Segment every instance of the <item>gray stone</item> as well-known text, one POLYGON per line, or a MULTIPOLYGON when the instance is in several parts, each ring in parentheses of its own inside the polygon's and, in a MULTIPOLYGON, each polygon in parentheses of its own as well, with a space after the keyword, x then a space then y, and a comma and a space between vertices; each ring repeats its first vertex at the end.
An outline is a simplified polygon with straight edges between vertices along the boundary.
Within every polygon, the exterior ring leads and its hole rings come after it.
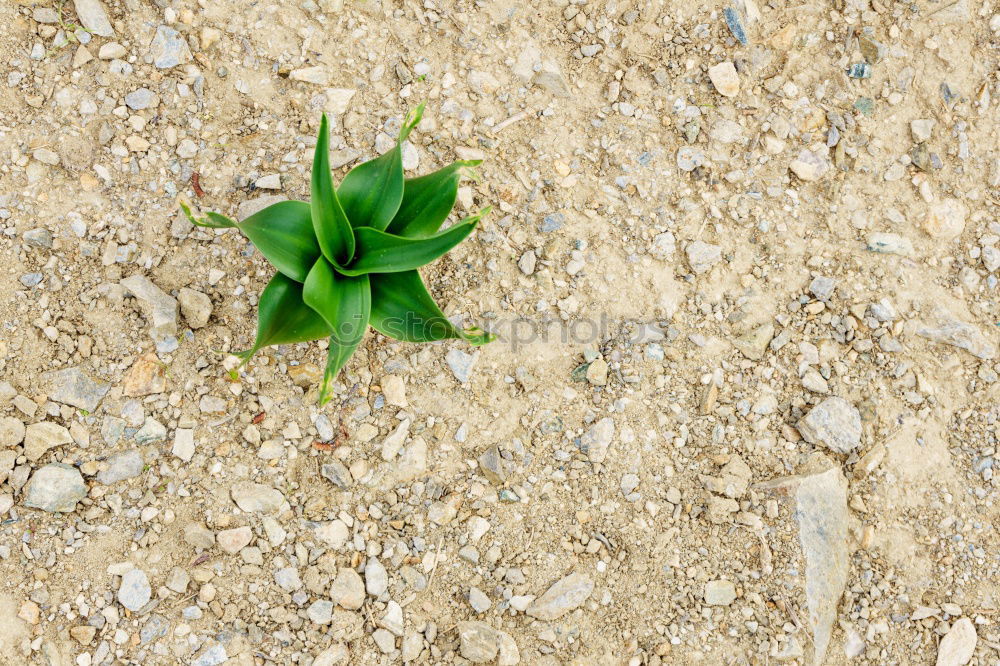
POLYGON ((692 271, 696 274, 702 274, 710 271, 712 267, 720 261, 722 257, 722 250, 721 246, 706 243, 699 240, 691 243, 685 248, 688 263, 692 271))
POLYGON ((134 435, 134 439, 137 444, 144 445, 157 442, 166 439, 167 431, 165 427, 158 421, 151 417, 147 417, 142 427, 134 435))
POLYGON ((166 587, 171 590, 180 594, 185 594, 190 583, 190 576, 182 567, 173 567, 170 572, 165 582, 166 587))
POLYGON ((128 107, 134 110, 143 110, 155 106, 158 102, 158 96, 152 90, 142 87, 125 95, 125 102, 128 107))
POLYGON ((802 180, 807 182, 819 180, 823 176, 830 170, 830 164, 826 159, 815 153, 807 149, 802 149, 797 157, 789 165, 789 169, 802 180))
POLYGON ((220 531, 216 536, 216 540, 220 548, 225 552, 231 554, 235 554, 250 543, 253 537, 252 529, 246 525, 242 527, 220 531))
POLYGON ((810 293, 816 298, 822 301, 829 301, 835 291, 836 281, 832 278, 821 276, 817 276, 810 282, 809 289, 810 293))
POLYGON ((807 415, 798 422, 797 428, 805 440, 810 443, 825 446, 833 451, 843 454, 849 453, 859 446, 861 434, 861 420, 859 411, 850 403, 842 398, 834 396, 826 399, 811 409, 807 415))
POLYGON ((200 523, 189 523, 184 527, 183 534, 184 541, 195 548, 208 549, 215 545, 215 534, 200 523))
POLYGON ((749 359, 757 361, 762 360, 769 345, 775 334, 775 329, 774 324, 770 322, 766 322, 743 335, 733 340, 733 345, 745 356, 749 359))
POLYGON ((169 628, 169 622, 162 616, 157 614, 153 614, 140 631, 140 643, 144 645, 153 642, 166 635, 169 628))
POLYGON ((409 428, 412 421, 408 418, 404 418, 390 435, 385 438, 381 445, 381 453, 383 460, 389 461, 393 460, 402 448, 409 433, 409 428))
POLYGON ((280 190, 282 187, 281 178, 280 174, 271 174, 257 179, 254 184, 257 189, 276 190, 280 190))
POLYGON ((20 445, 24 438, 26 430, 23 422, 16 418, 12 417, 0 417, 0 448, 9 448, 20 445))
POLYGON ((365 597, 365 584, 360 575, 353 569, 344 567, 340 569, 330 588, 329 594, 334 603, 348 610, 356 610, 362 607, 365 597))
POLYGON ((494 445, 490 447, 477 458, 480 470, 490 483, 497 485, 503 485, 507 478, 507 471, 502 457, 497 446, 494 445))
POLYGON ((913 252, 913 246, 910 240, 894 233, 887 233, 877 232, 871 234, 867 240, 866 246, 869 251, 885 254, 892 254, 902 256, 910 256, 913 252))
POLYGON ((771 493, 789 505, 788 511, 797 521, 799 543, 805 563, 805 589, 807 604, 807 624, 813 636, 814 664, 824 663, 824 658, 837 617, 837 611, 847 580, 849 567, 848 534, 847 482, 839 467, 819 454, 807 463, 806 473, 777 479, 760 484, 759 488, 771 493))
POLYGON ((386 612, 380 620, 380 625, 398 637, 402 637, 404 628, 404 617, 402 608, 396 601, 390 600, 386 606, 386 612))
POLYGON ((335 666, 349 663, 350 655, 347 647, 340 643, 335 643, 318 654, 312 664, 312 666, 335 666))
POLYGON ((733 582, 726 580, 714 580, 706 583, 704 590, 704 599, 706 604, 712 606, 729 606, 736 598, 736 589, 733 582))
POLYGON ((40 459, 50 449, 73 442, 72 438, 68 430, 63 426, 49 422, 39 422, 27 426, 24 435, 24 455, 29 461, 34 462, 40 459))
POLYGON ((52 234, 48 229, 42 228, 36 228, 25 232, 23 235, 24 242, 29 246, 46 249, 51 249, 53 245, 53 238, 52 234))
POLYGON ((679 169, 686 172, 690 172, 705 163, 705 157, 701 151, 691 146, 684 146, 679 149, 676 155, 676 163, 679 169))
POLYGON ((615 432, 615 425, 612 417, 605 417, 592 426, 580 439, 580 448, 588 457, 593 462, 602 462, 605 460, 615 432))
POLYGON ((280 588, 288 592, 294 592, 302 587, 302 583, 297 570, 293 567, 286 567, 275 572, 275 579, 280 588))
POLYGON ((80 22, 86 29, 92 33, 102 37, 110 37, 114 35, 114 31, 109 20, 106 12, 100 0, 74 0, 74 5, 80 22))
POLYGON ((117 599, 124 607, 133 612, 140 610, 151 599, 151 587, 146 573, 140 569, 136 568, 125 573, 122 577, 121 584, 117 593, 117 599))
POLYGON ((996 356, 996 348, 979 329, 972 325, 959 320, 943 309, 939 308, 934 313, 932 323, 921 325, 915 333, 920 336, 938 343, 952 346, 965 351, 980 359, 991 360, 996 356))
POLYGON ((719 476, 699 475, 699 479, 710 492, 733 499, 739 499, 747 492, 752 476, 752 472, 749 466, 738 456, 733 456, 733 458, 721 468, 719 476))
POLYGON ((540 597, 533 602, 527 609, 527 614, 538 619, 548 621, 555 620, 583 604, 594 590, 594 584, 592 580, 583 574, 575 572, 556 582, 540 597))
POLYGON ((142 473, 145 464, 140 451, 134 449, 114 455, 108 459, 108 468, 100 472, 97 476, 97 481, 102 484, 109 485, 138 476, 142 473))
POLYGON ((185 287, 180 290, 178 296, 178 300, 181 312, 188 324, 193 329, 197 329, 207 325, 213 309, 211 299, 204 293, 185 287))
POLYGON ((937 657, 936 666, 963 666, 969 663, 974 654, 978 639, 975 627, 971 619, 964 617, 955 622, 939 644, 937 657))
POLYGON ((87 489, 79 470, 71 466, 60 463, 53 463, 44 466, 35 472, 29 481, 25 489, 25 506, 49 512, 71 512, 75 510, 78 502, 87 496, 87 489))
POLYGON ((322 465, 320 472, 322 476, 330 481, 339 488, 345 490, 349 488, 353 485, 353 480, 350 472, 344 464, 336 460, 332 460, 322 465))
POLYGON ((59 22, 59 14, 55 9, 46 7, 35 7, 32 12, 32 18, 37 22, 45 24, 55 24, 59 22))
POLYGON ((372 596, 378 598, 388 590, 388 575, 386 569, 377 558, 372 557, 368 559, 365 569, 365 585, 367 593, 372 596))
POLYGON ((376 645, 382 653, 389 654, 395 650, 395 638, 392 633, 384 629, 377 629, 373 632, 372 637, 376 645))
POLYGON ((281 507, 285 500, 281 492, 268 486, 256 483, 243 482, 235 485, 231 488, 231 496, 241 510, 252 513, 274 513, 281 507))
POLYGON ((101 435, 104 439, 104 443, 110 446, 114 446, 125 434, 125 419, 121 419, 116 416, 111 416, 105 415, 101 423, 101 435))
POLYGON ((185 462, 190 462, 195 452, 194 431, 191 429, 176 429, 174 436, 174 440, 171 452, 174 456, 185 462))
POLYGON ((334 608, 333 602, 326 600, 317 600, 310 605, 306 611, 307 615, 312 622, 322 625, 329 624, 332 620, 332 616, 334 608))
POLYGON ((663 260, 668 260, 674 255, 676 248, 676 238, 672 232, 667 231, 656 235, 651 243, 650 252, 656 259, 663 260))
POLYGON ((471 587, 469 593, 469 601, 470 605, 476 613, 484 613, 492 607, 492 603, 485 593, 484 593, 476 587, 471 587))
POLYGON ((109 42, 104 44, 99 48, 98 57, 103 60, 124 59, 127 55, 127 50, 122 44, 115 42, 109 42))
POLYGON ((154 341, 158 342, 177 336, 177 301, 144 276, 136 274, 123 280, 119 283, 142 303, 145 311, 152 324, 150 334, 154 341))
POLYGON ((500 633, 490 626, 481 622, 458 622, 461 656, 473 663, 484 663, 493 661, 498 655, 500 644, 500 633))
POLYGON ((149 46, 149 51, 155 66, 160 69, 168 69, 189 62, 192 57, 187 43, 181 34, 176 30, 165 25, 160 25, 156 30, 154 37, 149 46))
POLYGON ((457 380, 464 385, 469 382, 478 354, 469 354, 457 349, 452 349, 446 355, 446 362, 457 380))
POLYGON ((919 143, 928 141, 932 135, 933 129, 936 123, 935 119, 913 119, 910 124, 911 131, 914 141, 919 143))
POLYGON ((93 413, 110 388, 110 383, 94 381, 78 367, 69 367, 61 370, 45 373, 42 378, 50 388, 48 397, 54 401, 73 406, 93 413))
POLYGON ((224 645, 213 641, 191 662, 191 666, 219 666, 227 662, 229 658, 224 645))

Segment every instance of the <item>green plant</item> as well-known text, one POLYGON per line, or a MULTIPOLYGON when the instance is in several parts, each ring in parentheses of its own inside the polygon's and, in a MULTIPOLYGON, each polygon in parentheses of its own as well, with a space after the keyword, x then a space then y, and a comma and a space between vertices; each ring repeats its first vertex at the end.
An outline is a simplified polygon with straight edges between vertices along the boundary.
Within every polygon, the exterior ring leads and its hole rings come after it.
POLYGON ((403 179, 401 145, 421 119, 423 103, 405 118, 394 148, 382 156, 354 167, 335 189, 329 164, 329 128, 325 113, 322 117, 313 161, 310 202, 280 201, 238 222, 212 211, 196 218, 184 202, 180 206, 193 225, 214 228, 239 228, 277 271, 259 297, 257 335, 252 348, 237 354, 244 364, 263 347, 329 338, 328 358, 320 391, 320 404, 330 400, 330 384, 356 349, 369 325, 386 336, 409 342, 426 342, 458 337, 478 346, 494 339, 479 328, 459 329, 446 318, 428 292, 417 270, 445 253, 470 235, 489 207, 440 231, 456 200, 459 180, 480 161, 458 161, 425 176, 403 179))

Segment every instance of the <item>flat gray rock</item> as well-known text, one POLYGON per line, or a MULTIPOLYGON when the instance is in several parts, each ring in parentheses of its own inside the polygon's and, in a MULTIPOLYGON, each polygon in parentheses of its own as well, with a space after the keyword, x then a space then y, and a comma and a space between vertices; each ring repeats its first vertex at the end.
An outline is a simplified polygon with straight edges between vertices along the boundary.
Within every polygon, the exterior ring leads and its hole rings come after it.
POLYGON ((140 451, 134 449, 111 456, 107 462, 109 467, 99 473, 96 478, 99 483, 108 485, 139 476, 144 468, 144 461, 140 451))
POLYGON ((90 32, 99 36, 106 37, 110 37, 115 34, 107 15, 106 11, 100 0, 74 0, 74 5, 81 24, 90 32))
POLYGON ((458 626, 461 656, 473 663, 481 663, 492 662, 498 655, 500 644, 500 633, 488 625, 482 622, 460 622, 458 626))
POLYGON ((37 470, 28 482, 25 491, 24 505, 52 513, 59 512, 67 513, 75 510, 78 502, 87 496, 87 488, 79 471, 74 467, 60 463, 51 463, 37 470))
POLYGON ((585 575, 575 572, 556 582, 540 597, 533 602, 527 609, 527 614, 538 619, 548 621, 555 620, 583 604, 593 591, 594 587, 593 581, 585 575))
POLYGON ((36 462, 50 449, 72 442, 72 438, 68 430, 59 424, 44 421, 28 425, 24 435, 24 455, 29 461, 36 462))
POLYGON ((19 445, 23 441, 26 430, 23 421, 14 417, 6 416, 0 418, 0 448, 10 448, 19 445))
POLYGON ((117 595, 118 601, 129 610, 135 612, 142 608, 151 599, 151 588, 146 572, 136 568, 124 573, 117 595))
POLYGON ((273 488, 261 484, 244 482, 234 485, 231 490, 232 498, 241 510, 252 513, 272 513, 278 510, 284 502, 284 497, 281 492, 273 488))
POLYGON ((996 347, 987 338, 981 330, 972 325, 959 320, 943 310, 938 310, 932 323, 923 325, 916 330, 917 335, 941 344, 949 345, 965 351, 978 358, 985 360, 993 359, 996 355, 996 347))
POLYGON ((119 283, 142 303, 145 312, 151 323, 150 336, 158 343, 166 339, 176 337, 178 330, 177 321, 178 305, 176 300, 158 287, 150 280, 144 276, 136 274, 123 280, 119 283))
POLYGON ((813 663, 822 664, 837 617, 838 606, 846 585, 849 570, 848 531, 847 482, 840 468, 821 455, 817 455, 807 465, 812 472, 775 479, 761 484, 757 488, 771 493, 781 501, 787 503, 789 512, 797 520, 798 538, 805 564, 805 591, 807 602, 807 623, 813 637, 814 657, 813 663))
POLYGON ((859 411, 848 401, 839 397, 829 397, 814 407, 797 424, 798 430, 807 442, 824 446, 840 454, 848 454, 859 446, 861 435, 861 420, 859 411))
POLYGON ((969 662, 974 654, 978 639, 975 627, 971 619, 963 617, 955 622, 939 644, 936 666, 963 666, 969 662))
POLYGON ((188 62, 192 59, 191 53, 187 43, 184 38, 177 30, 165 25, 160 25, 156 30, 154 37, 149 46, 149 50, 154 66, 160 69, 169 69, 188 62))
POLYGON ((615 425, 612 417, 605 417, 592 426, 581 438, 580 443, 581 450, 586 454, 592 462, 602 462, 605 460, 615 432, 615 425))
POLYGON ((78 367, 71 367, 46 373, 42 377, 50 388, 48 397, 54 401, 73 406, 93 413, 110 388, 110 383, 96 381, 92 379, 78 367))
POLYGON ((477 358, 477 354, 469 354, 457 349, 452 349, 446 355, 446 361, 457 381, 463 384, 469 383, 477 358))

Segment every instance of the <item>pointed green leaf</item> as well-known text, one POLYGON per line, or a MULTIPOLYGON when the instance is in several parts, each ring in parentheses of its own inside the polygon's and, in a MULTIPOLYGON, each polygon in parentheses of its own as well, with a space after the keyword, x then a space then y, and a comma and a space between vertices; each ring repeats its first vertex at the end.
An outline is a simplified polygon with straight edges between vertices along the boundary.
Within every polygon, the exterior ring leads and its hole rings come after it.
POLYGON ((459 160, 441 169, 421 177, 406 179, 404 183, 402 200, 398 210, 386 229, 387 232, 404 237, 425 237, 436 233, 451 211, 457 198, 458 186, 463 173, 468 173, 482 160, 459 160))
POLYGON ((311 189, 311 209, 313 226, 323 255, 330 262, 336 265, 345 264, 350 261, 354 253, 354 238, 349 221, 339 201, 333 184, 329 161, 329 129, 327 117, 323 114, 316 146, 312 168, 311 189))
POLYGON ((215 228, 230 228, 237 227, 238 223, 227 217, 214 212, 207 212, 205 217, 197 218, 193 215, 190 207, 182 200, 179 204, 183 212, 190 222, 195 225, 200 227, 215 228))
POLYGON ((239 224, 239 228, 262 254, 278 271, 299 282, 304 281, 311 267, 322 254, 313 230, 310 204, 304 202, 290 200, 276 203, 248 217, 239 224))
POLYGON ((401 155, 402 143, 421 119, 423 108, 423 103, 403 122, 395 147, 381 156, 361 164, 350 171, 341 182, 337 195, 348 218, 354 228, 367 227, 384 230, 397 212, 404 195, 404 181, 401 155))
POLYGON ((369 324, 384 335, 406 342, 428 342, 452 338, 464 339, 477 346, 490 342, 494 337, 477 328, 460 330, 444 315, 428 292, 417 270, 371 275, 371 292, 372 304, 369 324))
POLYGON ((457 245, 469 235, 483 216, 489 212, 489 207, 442 232, 426 238, 406 238, 369 228, 356 228, 357 252, 355 260, 349 267, 337 270, 344 275, 358 275, 372 273, 393 273, 415 269, 436 259, 457 245))
POLYGON ((320 403, 325 404, 330 398, 330 384, 351 356, 363 337, 368 325, 371 306, 370 282, 368 276, 350 277, 339 275, 327 261, 320 259, 315 265, 304 283, 304 302, 325 319, 331 330, 327 363, 320 391, 320 403))
POLYGON ((276 203, 246 218, 241 224, 217 213, 209 212, 202 218, 194 218, 189 207, 182 203, 181 208, 192 223, 198 226, 214 228, 224 228, 235 227, 241 230, 260 252, 278 271, 299 282, 303 282, 310 269, 320 255, 320 249, 313 230, 309 203, 289 200, 276 203))
POLYGON ((258 351, 266 346, 310 341, 320 339, 330 335, 331 329, 324 319, 303 301, 303 285, 280 273, 276 273, 260 295, 258 306, 258 323, 256 339, 252 348, 244 352, 237 353, 245 364, 258 351))

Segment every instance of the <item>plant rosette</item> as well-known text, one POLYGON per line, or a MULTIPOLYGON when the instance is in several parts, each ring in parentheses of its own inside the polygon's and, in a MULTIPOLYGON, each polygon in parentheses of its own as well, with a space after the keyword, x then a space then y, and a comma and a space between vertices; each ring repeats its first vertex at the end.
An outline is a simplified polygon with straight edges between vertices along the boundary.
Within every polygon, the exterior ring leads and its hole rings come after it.
POLYGON ((421 177, 403 178, 402 144, 421 119, 423 103, 405 118, 393 150, 354 167, 335 188, 329 163, 329 126, 325 113, 322 117, 312 165, 311 198, 308 202, 290 200, 278 202, 238 222, 213 211, 197 218, 186 203, 179 204, 191 223, 204 228, 238 228, 277 271, 259 296, 257 336, 251 348, 235 354, 245 365, 261 348, 329 338, 328 356, 318 398, 322 406, 332 397, 331 384, 363 339, 368 326, 389 337, 406 342, 428 342, 457 338, 478 346, 490 342, 494 337, 478 328, 460 329, 447 319, 429 293, 417 270, 445 254, 472 233, 489 208, 440 230, 455 204, 460 179, 481 161, 461 160, 421 177))

